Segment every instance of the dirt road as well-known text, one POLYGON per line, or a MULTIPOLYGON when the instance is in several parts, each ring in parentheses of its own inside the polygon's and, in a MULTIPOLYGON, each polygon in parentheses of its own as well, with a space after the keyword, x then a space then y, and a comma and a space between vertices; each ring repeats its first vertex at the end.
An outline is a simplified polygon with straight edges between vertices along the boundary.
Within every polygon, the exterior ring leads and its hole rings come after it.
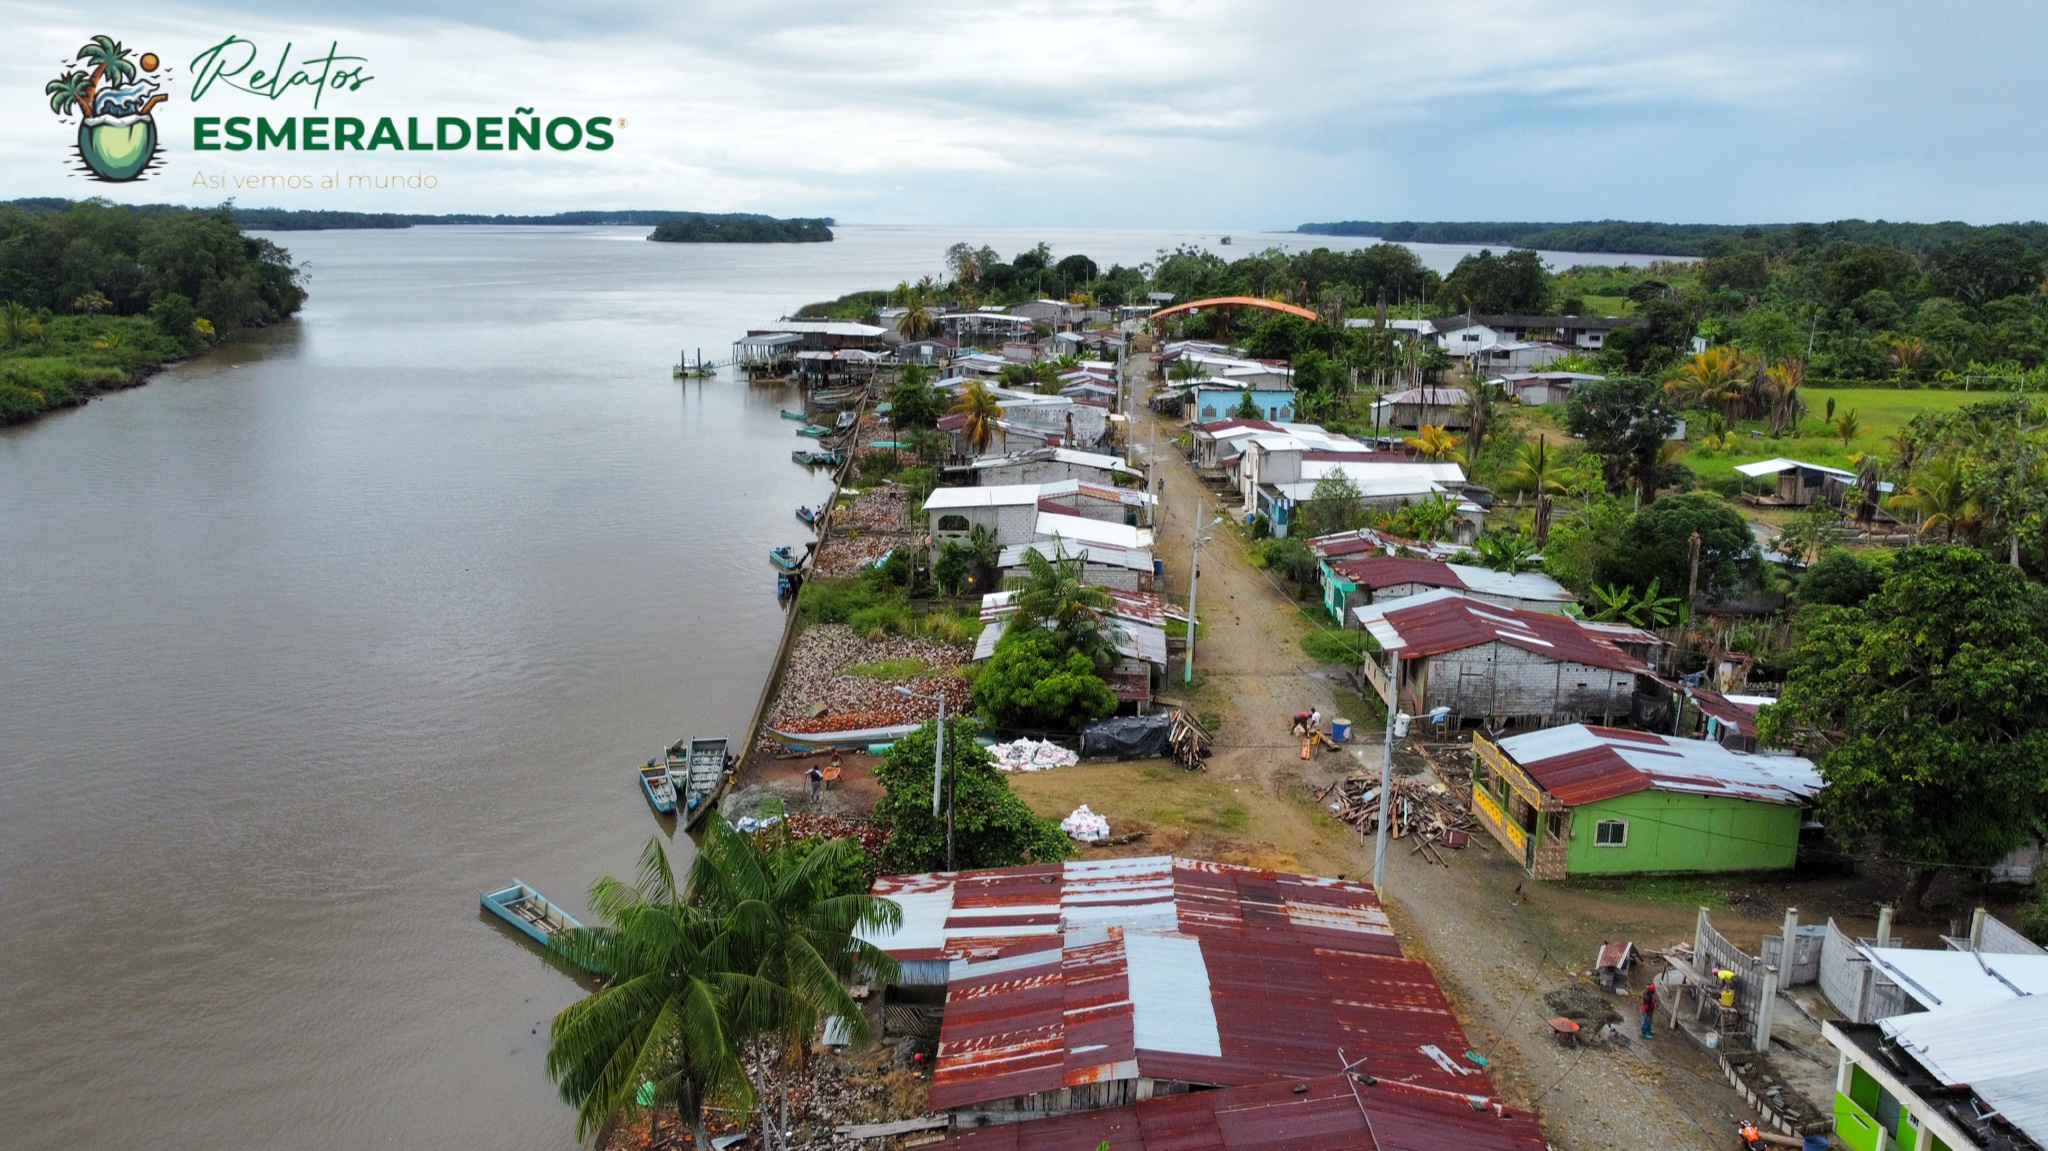
MULTIPOLYGON (((1550 1038, 1543 997, 1589 966, 1601 922, 1614 922, 1613 906, 1591 916, 1586 894, 1537 886, 1481 836, 1441 869, 1394 845, 1383 894, 1410 954, 1430 961, 1505 1096, 1537 1110, 1560 1151, 1654 1147, 1710 1150, 1727 1145, 1742 1105, 1703 1054, 1665 1033, 1649 1043, 1625 1036, 1598 1047, 1566 1050, 1550 1038)), ((1088 801, 1119 830, 1145 830, 1148 838, 1119 850, 1126 855, 1168 851, 1332 875, 1370 875, 1370 847, 1316 805, 1308 789, 1352 770, 1378 769, 1378 723, 1353 734, 1352 750, 1305 761, 1285 730, 1293 712, 1319 705, 1326 715, 1353 715, 1360 699, 1341 678, 1309 661, 1299 642, 1308 624, 1273 580, 1250 564, 1235 532, 1212 524, 1200 575, 1197 683, 1189 702, 1223 717, 1216 754, 1206 773, 1188 776, 1154 766, 1093 766, 1018 778, 1016 789, 1045 814, 1088 801)), ((1185 594, 1198 496, 1204 521, 1237 509, 1223 508, 1169 443, 1169 423, 1157 428, 1164 492, 1157 528, 1170 593, 1185 594)), ((1661 946, 1689 935, 1691 907, 1648 904, 1628 909, 1627 933, 1639 943, 1661 946)), ((1615 997, 1626 1036, 1633 1036, 1632 1000, 1615 997)), ((1141 408, 1134 415, 1134 438, 1143 443, 1152 416, 1141 408)))

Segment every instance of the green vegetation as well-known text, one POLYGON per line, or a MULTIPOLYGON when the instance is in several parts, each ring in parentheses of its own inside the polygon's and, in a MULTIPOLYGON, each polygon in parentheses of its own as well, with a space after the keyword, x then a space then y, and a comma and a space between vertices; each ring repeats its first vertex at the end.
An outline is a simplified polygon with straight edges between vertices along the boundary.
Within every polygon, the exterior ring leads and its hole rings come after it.
MULTIPOLYGON (((886 565, 857 577, 838 579, 814 579, 805 583, 799 598, 800 615, 806 625, 833 623, 847 624, 863 636, 875 638, 891 635, 930 638, 951 644, 971 644, 982 629, 978 612, 970 612, 946 605, 914 601, 896 574, 886 565)), ((907 565, 896 566, 907 579, 907 565)))
POLYGON ((946 801, 950 802, 953 826, 953 865, 961 870, 1063 861, 1073 853, 1073 844, 1054 821, 1038 818, 1010 788, 988 751, 975 741, 981 726, 971 718, 947 719, 940 816, 932 814, 934 762, 937 755, 937 721, 928 721, 914 732, 897 740, 873 770, 885 793, 872 815, 891 830, 883 851, 883 864, 893 872, 924 872, 948 868, 946 801))
POLYGON ((904 680, 915 679, 929 674, 934 668, 926 661, 917 657, 903 657, 852 665, 845 668, 841 674, 854 677, 887 680, 904 680))
POLYGON ((1778 702, 1761 710, 1758 733, 1765 746, 1823 745, 1821 808, 1833 833, 1845 843, 1862 843, 1914 869, 1903 903, 1912 910, 1941 870, 1986 868, 2039 833, 2048 810, 2048 678, 2048 589, 1971 548, 1931 546, 1901 552, 1876 594, 1856 608, 1811 605, 1801 611, 1795 664, 1778 702))
MULTIPOLYGON (((656 226, 673 221, 701 220, 720 226, 739 223, 824 225, 828 230, 836 221, 831 218, 786 220, 752 213, 709 213, 661 210, 581 210, 542 215, 379 213, 310 209, 251 208, 228 205, 235 224, 248 231, 298 231, 364 229, 402 229, 417 226, 454 225, 555 226, 656 226)), ((30 212, 68 212, 75 202, 63 198, 39 197, 16 199, 6 205, 30 212)), ((189 212, 178 205, 135 205, 132 210, 142 215, 189 212)))
POLYGON ((1301 645, 1305 653, 1317 663, 1350 666, 1354 667, 1361 663, 1368 648, 1369 637, 1361 630, 1338 630, 1325 628, 1312 631, 1302 637, 1301 645))
POLYGON ((1034 547, 1025 551, 1029 572, 1016 588, 1015 611, 973 689, 978 712, 1000 728, 1073 731, 1086 721, 1108 717, 1117 707, 1116 697, 1098 672, 1116 657, 1105 616, 1112 602, 1106 589, 1084 583, 1082 559, 1057 552, 1049 558, 1034 547))
POLYGON ((799 1060, 825 1017, 838 1016, 857 1042, 866 1040, 866 1019, 845 988, 858 977, 893 974, 895 961, 854 934, 856 928, 900 925, 900 908, 865 894, 863 854, 852 840, 793 841, 784 828, 742 835, 714 813, 685 885, 680 887, 658 838, 648 841, 635 882, 605 877, 592 886, 588 900, 603 922, 557 936, 549 956, 567 972, 603 979, 597 990, 558 1013, 551 1024, 546 1070, 577 1113, 579 1137, 640 1109, 658 1130, 661 1112, 673 1108, 677 1123, 691 1130, 696 1146, 709 1146, 706 1108, 759 1114, 764 1127, 772 1122, 770 1092, 746 1067, 748 1047, 763 1042, 776 1060, 799 1060))
MULTIPOLYGON (((1954 222, 1926 224, 1847 220, 1821 224, 1739 225, 1676 224, 1609 220, 1568 223, 1460 222, 1429 223, 1348 221, 1299 225, 1297 233, 1375 237, 1390 241, 1457 244, 1499 244, 1552 251, 1700 256, 1710 254, 1717 243, 1767 238, 1811 247, 1838 241, 1893 247, 1918 255, 1988 230, 1954 222)), ((2016 233, 2037 250, 2048 249, 2048 227, 2038 223, 1999 225, 1998 230, 2016 233)))
POLYGON ((1589 877, 1573 877, 1562 882, 1561 886, 1567 890, 1646 903, 1683 907, 1707 907, 1714 910, 1724 910, 1729 906, 1725 887, 1712 880, 1664 876, 1633 876, 1611 878, 1589 877))
POLYGON ((142 212, 88 200, 54 212, 0 206, 0 424, 25 420, 51 409, 82 402, 101 389, 134 384, 159 365, 199 352, 247 327, 275 322, 294 314, 306 298, 302 282, 287 253, 269 241, 243 235, 225 211, 165 210, 142 212))
POLYGON ((690 243, 790 243, 831 242, 834 237, 826 220, 809 218, 777 219, 743 215, 709 215, 691 213, 671 218, 659 223, 648 237, 650 241, 690 243))

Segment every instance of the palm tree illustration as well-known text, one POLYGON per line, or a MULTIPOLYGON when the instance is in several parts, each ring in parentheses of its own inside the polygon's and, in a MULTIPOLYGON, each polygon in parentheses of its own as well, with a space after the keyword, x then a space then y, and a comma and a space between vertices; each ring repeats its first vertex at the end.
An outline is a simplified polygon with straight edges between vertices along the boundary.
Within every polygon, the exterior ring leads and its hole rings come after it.
POLYGON ((94 66, 82 104, 88 117, 95 113, 93 103, 103 79, 109 87, 118 87, 136 77, 136 69, 129 59, 129 51, 107 35, 98 35, 79 49, 77 57, 81 63, 89 63, 94 66))
POLYGON ((49 97, 52 112, 62 116, 82 108, 89 115, 89 101, 93 83, 84 71, 72 70, 46 84, 46 93, 49 97))

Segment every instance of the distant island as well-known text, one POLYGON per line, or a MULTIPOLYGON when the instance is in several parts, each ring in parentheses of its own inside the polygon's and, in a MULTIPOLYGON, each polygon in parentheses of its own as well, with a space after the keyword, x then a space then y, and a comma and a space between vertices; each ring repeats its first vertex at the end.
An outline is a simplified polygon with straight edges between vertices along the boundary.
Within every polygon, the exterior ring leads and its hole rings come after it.
MULTIPOLYGON (((1371 237, 1390 242, 1462 244, 1496 244, 1509 247, 1574 252, 1690 256, 1711 255, 1710 245, 1775 232, 1795 232, 1800 247, 1814 247, 1836 241, 1882 245, 1921 255, 1987 229, 1959 222, 1913 223, 1849 219, 1827 223, 1727 225, 1662 223, 1612 220, 1569 222, 1397 222, 1347 221, 1301 224, 1295 231, 1302 234, 1371 237)), ((1996 225, 1999 230, 2017 234, 2032 250, 2048 250, 2048 224, 2034 223, 1996 225)))
POLYGON ((659 242, 695 243, 796 243, 829 242, 834 239, 829 218, 804 218, 776 219, 764 216, 691 214, 660 222, 647 239, 659 242))
MULTIPOLYGON (((784 242, 831 241, 832 218, 785 220, 762 214, 651 210, 573 211, 542 215, 418 214, 238 207, 231 203, 225 206, 237 227, 255 231, 301 231, 361 229, 400 229, 418 226, 467 225, 532 226, 654 226, 680 222, 696 230, 732 231, 721 235, 653 236, 649 238, 702 242, 784 242), (802 231, 802 235, 773 234, 785 230, 802 231), (756 230, 771 234, 747 235, 756 230)), ((16 199, 7 205, 32 213, 65 212, 76 202, 56 196, 16 199)), ((181 205, 136 205, 131 211, 145 215, 191 211, 181 205)))

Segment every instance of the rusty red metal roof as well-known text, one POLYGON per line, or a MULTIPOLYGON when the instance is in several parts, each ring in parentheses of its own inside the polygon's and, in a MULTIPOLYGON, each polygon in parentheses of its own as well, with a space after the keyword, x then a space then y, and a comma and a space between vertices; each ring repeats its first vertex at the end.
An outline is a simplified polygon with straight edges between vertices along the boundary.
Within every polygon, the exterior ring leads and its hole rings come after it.
POLYGON ((1796 806, 1820 788, 1821 780, 1811 761, 1790 755, 1739 754, 1716 742, 1592 725, 1575 724, 1525 733, 1500 740, 1496 745, 1542 788, 1568 807, 1651 789, 1717 796, 1796 806))
POLYGON ((1387 555, 1370 555, 1365 557, 1333 560, 1331 566, 1336 572, 1360 586, 1375 589, 1409 583, 1463 590, 1467 585, 1447 563, 1435 560, 1387 555))
POLYGON ((1655 644, 1655 636, 1637 629, 1592 628, 1564 616, 1500 606, 1467 597, 1450 590, 1438 590, 1356 608, 1354 612, 1381 645, 1407 659, 1436 655, 1494 642, 1504 642, 1551 659, 1627 673, 1653 674, 1641 661, 1623 651, 1616 639, 1655 644))
POLYGON ((1426 964, 1403 957, 1371 887, 1360 883, 1190 860, 1151 858, 881 879, 874 892, 904 907, 903 927, 874 941, 901 960, 953 959, 929 1102, 941 1110, 1095 1082, 1140 1077, 1221 1086, 1321 1075, 1352 1060, 1373 1076, 1464 1094, 1491 1095, 1486 1073, 1461 1057, 1469 1043, 1426 964))
POLYGON ((1528 1112, 1496 1110, 1489 1099, 1477 1105, 1463 1095, 1419 1090, 1383 1080, 1370 1085, 1341 1074, 1157 1098, 1134 1105, 967 1130, 950 1135, 937 1145, 955 1151, 1089 1151, 1105 1143, 1113 1151, 1544 1151, 1546 1145, 1537 1121, 1528 1112))

